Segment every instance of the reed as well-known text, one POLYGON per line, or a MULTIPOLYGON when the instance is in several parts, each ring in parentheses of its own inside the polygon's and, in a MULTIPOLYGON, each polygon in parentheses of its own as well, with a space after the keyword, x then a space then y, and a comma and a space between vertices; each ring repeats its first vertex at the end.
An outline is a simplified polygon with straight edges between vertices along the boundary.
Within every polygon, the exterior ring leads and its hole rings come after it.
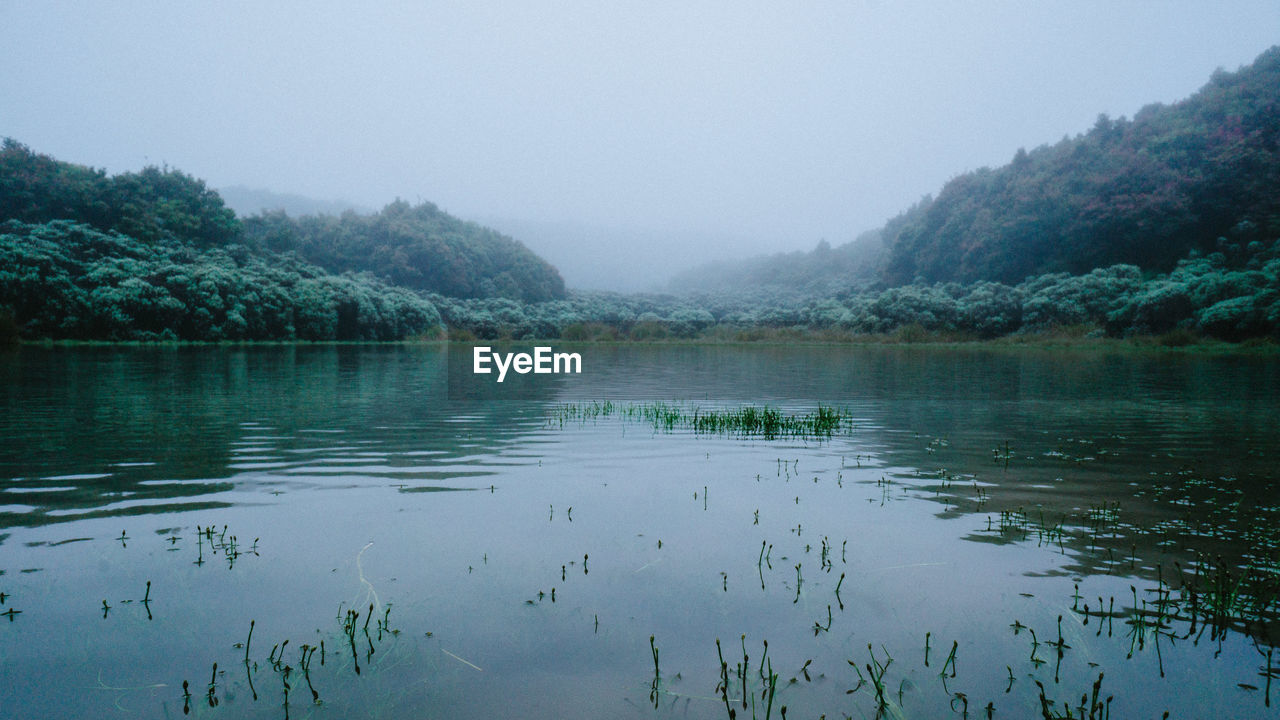
POLYGON ((660 402, 640 404, 616 404, 611 401, 561 405, 549 413, 548 424, 562 427, 569 422, 587 422, 615 416, 625 420, 649 423, 658 432, 690 431, 696 434, 745 436, 759 436, 768 439, 783 437, 827 437, 852 430, 852 415, 848 412, 820 405, 813 412, 790 414, 768 406, 758 407, 751 405, 727 409, 705 408, 660 402))

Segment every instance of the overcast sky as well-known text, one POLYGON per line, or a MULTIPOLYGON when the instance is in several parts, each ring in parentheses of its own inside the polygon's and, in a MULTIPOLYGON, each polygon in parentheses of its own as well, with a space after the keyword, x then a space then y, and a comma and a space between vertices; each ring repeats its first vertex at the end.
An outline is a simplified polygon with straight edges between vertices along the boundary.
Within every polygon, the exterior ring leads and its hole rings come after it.
MULTIPOLYGON (((119 172, 165 162, 218 186, 242 185, 378 207, 396 197, 429 200, 464 218, 510 218, 517 227, 594 227, 568 245, 604 238, 627 243, 631 272, 700 261, 715 252, 735 254, 810 248, 822 237, 837 245, 891 217, 957 173, 1007 162, 1020 145, 1029 148, 1089 129, 1099 113, 1130 116, 1147 103, 1177 101, 1198 89, 1217 66, 1233 70, 1280 40, 1280 0, 1265 2, 899 2, 460 2, 71 2, 0 0, 0 133, 59 158, 119 172)), ((571 246, 543 250, 563 263, 571 246)), ((565 270, 571 284, 585 269, 565 270)))

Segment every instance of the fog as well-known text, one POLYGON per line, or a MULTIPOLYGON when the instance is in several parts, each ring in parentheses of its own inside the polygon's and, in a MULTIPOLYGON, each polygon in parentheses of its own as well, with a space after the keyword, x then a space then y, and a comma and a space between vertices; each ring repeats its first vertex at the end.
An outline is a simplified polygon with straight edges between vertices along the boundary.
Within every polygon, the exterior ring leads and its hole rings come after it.
POLYGON ((1203 84, 1215 68, 1235 69, 1280 39, 1280 2, 955 3, 848 2, 830 3, 378 3, 373 9, 350 3, 0 2, 0 132, 52 156, 117 172, 163 163, 203 178, 213 187, 241 186, 373 209, 395 198, 428 202, 512 234, 559 266, 570 286, 634 290, 708 259, 812 248, 821 238, 837 245, 888 219, 960 172, 1007 162, 1015 152, 1088 130, 1099 113, 1129 117, 1145 104, 1183 99, 1203 84))

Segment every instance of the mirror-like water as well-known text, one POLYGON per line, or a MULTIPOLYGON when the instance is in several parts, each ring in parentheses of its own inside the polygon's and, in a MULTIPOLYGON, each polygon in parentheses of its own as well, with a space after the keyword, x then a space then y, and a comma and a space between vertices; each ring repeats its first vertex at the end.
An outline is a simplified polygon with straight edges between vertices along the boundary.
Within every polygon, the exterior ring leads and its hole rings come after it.
POLYGON ((21 348, 0 357, 0 600, 0 678, 0 715, 14 717, 650 717, 780 717, 929 717, 1043 717, 1108 703, 1115 717, 1269 717, 1280 658, 1273 658, 1279 554, 1280 363, 1273 359, 1021 350, 879 348, 583 347, 583 375, 475 378, 467 348, 380 346, 237 348, 21 348), (758 438, 661 431, 615 415, 560 423, 557 407, 608 399, 621 407, 658 401, 705 409, 768 405, 799 414, 834 405, 853 417, 833 438, 758 438))

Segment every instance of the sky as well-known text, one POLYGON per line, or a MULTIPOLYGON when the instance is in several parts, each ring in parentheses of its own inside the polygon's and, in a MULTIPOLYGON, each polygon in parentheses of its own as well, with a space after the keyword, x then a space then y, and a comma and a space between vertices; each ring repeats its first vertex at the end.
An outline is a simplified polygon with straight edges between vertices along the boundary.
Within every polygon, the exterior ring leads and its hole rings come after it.
POLYGON ((708 259, 811 248, 824 238, 836 246, 872 229, 962 172, 1007 163, 1019 147, 1031 148, 1088 130, 1100 113, 1129 117, 1148 103, 1170 103, 1194 93, 1217 67, 1234 70, 1280 40, 1280 2, 1042 1, 648 2, 199 2, 77 2, 0 0, 0 133, 57 158, 118 172, 167 163, 219 187, 239 185, 377 208, 394 199, 423 200, 512 234, 559 265, 571 286, 634 290, 708 259))

